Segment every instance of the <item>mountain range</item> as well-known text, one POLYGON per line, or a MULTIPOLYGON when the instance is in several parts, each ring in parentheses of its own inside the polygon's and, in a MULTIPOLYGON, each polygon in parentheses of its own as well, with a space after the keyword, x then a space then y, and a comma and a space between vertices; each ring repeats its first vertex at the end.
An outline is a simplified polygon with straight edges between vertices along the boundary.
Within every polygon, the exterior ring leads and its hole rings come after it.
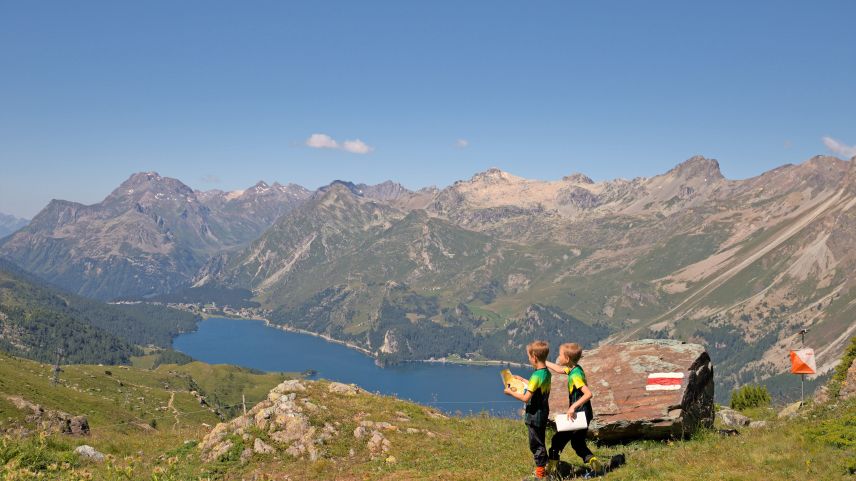
POLYGON ((0 212, 0 238, 3 238, 25 226, 29 221, 26 219, 19 218, 11 215, 0 212))
POLYGON ((786 165, 746 180, 725 179, 716 160, 695 156, 658 177, 595 181, 578 172, 553 181, 530 180, 494 168, 446 187, 411 191, 392 181, 373 186, 338 180, 313 192, 298 186, 260 183, 241 192, 195 191, 176 180, 149 173, 135 174, 101 202, 91 206, 53 200, 28 226, 0 242, 0 255, 64 288, 101 299, 162 294, 190 286, 249 290, 272 322, 323 334, 363 347, 385 361, 450 357, 520 360, 523 345, 534 337, 581 340, 587 347, 603 341, 650 337, 670 337, 706 343, 717 366, 719 380, 729 386, 763 380, 775 388, 794 381, 786 374, 788 349, 798 344, 797 330, 810 328, 805 342, 816 347, 820 371, 828 372, 856 329, 856 291, 851 273, 856 267, 856 163, 819 155, 799 165, 786 165))
POLYGON ((259 183, 246 190, 228 193, 219 191, 197 192, 179 181, 150 172, 134 174, 99 203, 88 205, 53 199, 27 226, 3 241, 1 254, 25 269, 67 290, 98 299, 109 299, 130 295, 143 296, 168 292, 187 283, 212 254, 240 246, 256 238, 275 220, 308 196, 309 192, 299 186, 259 183))

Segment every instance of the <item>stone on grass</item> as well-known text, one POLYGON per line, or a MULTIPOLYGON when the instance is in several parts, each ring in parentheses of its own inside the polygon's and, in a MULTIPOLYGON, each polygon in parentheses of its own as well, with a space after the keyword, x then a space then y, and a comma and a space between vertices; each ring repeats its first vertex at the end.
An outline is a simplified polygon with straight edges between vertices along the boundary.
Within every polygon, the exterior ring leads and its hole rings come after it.
POLYGON ((367 444, 370 453, 373 459, 375 459, 381 455, 389 451, 391 445, 387 438, 378 431, 373 431, 372 435, 367 444))
POLYGON ((104 462, 105 456, 94 448, 88 445, 82 445, 75 448, 74 452, 83 459, 93 462, 99 462, 97 463, 104 462))
POLYGON ((751 422, 751 419, 744 415, 732 409, 723 407, 717 412, 716 416, 725 427, 742 427, 749 426, 751 422))
POLYGON ((801 401, 797 401, 788 405, 784 408, 778 413, 778 418, 786 418, 793 417, 797 415, 802 405, 801 401))
POLYGON ((357 394, 361 390, 357 386, 336 382, 331 382, 328 388, 329 392, 333 393, 349 395, 353 395, 357 394))
POLYGON ((277 386, 272 389, 271 393, 283 394, 293 392, 301 392, 306 390, 304 384, 298 380, 288 380, 281 383, 277 386))

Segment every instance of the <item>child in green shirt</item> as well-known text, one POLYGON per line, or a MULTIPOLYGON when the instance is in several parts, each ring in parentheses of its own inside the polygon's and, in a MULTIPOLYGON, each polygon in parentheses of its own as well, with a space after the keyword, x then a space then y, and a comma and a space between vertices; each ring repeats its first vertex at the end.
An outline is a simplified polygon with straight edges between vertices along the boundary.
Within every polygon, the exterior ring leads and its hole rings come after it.
POLYGON ((546 478, 546 467, 548 459, 546 444, 546 428, 549 411, 549 395, 551 384, 551 375, 545 363, 549 352, 549 346, 547 342, 538 340, 527 345, 527 353, 529 361, 536 370, 532 374, 523 393, 518 393, 511 390, 509 386, 505 388, 504 393, 526 403, 524 421, 528 429, 529 445, 535 461, 535 478, 540 479, 546 478))
MULTIPOLYGON (((565 343, 560 346, 560 353, 557 359, 557 363, 545 362, 548 369, 558 374, 565 373, 568 377, 568 384, 569 406, 567 413, 568 418, 572 420, 576 417, 577 413, 585 413, 587 425, 591 423, 593 416, 592 406, 590 401, 593 395, 587 384, 585 373, 578 363, 582 355, 582 347, 576 343, 565 343)), ((555 472, 558 465, 560 454, 569 441, 576 454, 593 470, 598 472, 603 466, 586 445, 587 429, 582 430, 557 432, 552 438, 549 453, 549 467, 548 471, 555 472)))

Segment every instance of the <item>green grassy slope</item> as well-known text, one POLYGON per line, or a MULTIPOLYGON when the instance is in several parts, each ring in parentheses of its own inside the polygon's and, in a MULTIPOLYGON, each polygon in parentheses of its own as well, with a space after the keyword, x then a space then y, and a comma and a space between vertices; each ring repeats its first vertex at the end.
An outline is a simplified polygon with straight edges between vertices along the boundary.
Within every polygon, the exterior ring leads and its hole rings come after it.
MULTIPOLYGON (((46 407, 89 416, 93 434, 85 438, 58 436, 19 438, 5 435, 0 443, 0 478, 5 479, 189 480, 290 479, 313 480, 519 480, 530 472, 531 458, 527 448, 525 428, 520 421, 485 417, 438 418, 433 410, 395 398, 362 393, 352 396, 331 393, 326 382, 305 382, 308 389, 297 396, 324 408, 311 413, 310 422, 314 427, 336 422, 338 434, 320 446, 322 456, 316 461, 296 459, 282 451, 254 457, 247 463, 240 462, 234 449, 213 463, 202 463, 196 445, 218 418, 197 403, 189 378, 198 386, 218 386, 231 377, 237 381, 223 397, 233 399, 237 391, 253 392, 254 402, 281 378, 272 375, 260 376, 235 368, 194 363, 182 367, 164 366, 155 371, 114 367, 109 376, 101 366, 68 366, 60 386, 49 385, 49 366, 0 355, 0 427, 6 429, 24 418, 4 397, 9 394, 20 395, 46 407), (395 427, 383 431, 390 444, 390 452, 371 460, 365 440, 356 440, 352 433, 363 420, 389 423, 395 427), (104 464, 84 464, 72 452, 75 446, 86 443, 112 457, 104 464), (158 429, 149 426, 154 418, 158 429)), ((605 458, 623 452, 628 464, 602 478, 609 480, 792 480, 819 479, 832 481, 850 479, 854 468, 856 404, 852 401, 808 410, 792 420, 770 420, 767 428, 743 429, 737 437, 724 437, 714 432, 701 432, 692 440, 665 442, 637 442, 622 446, 595 447, 596 454, 605 458)), ((569 450, 561 458, 575 467, 580 463, 569 450)))

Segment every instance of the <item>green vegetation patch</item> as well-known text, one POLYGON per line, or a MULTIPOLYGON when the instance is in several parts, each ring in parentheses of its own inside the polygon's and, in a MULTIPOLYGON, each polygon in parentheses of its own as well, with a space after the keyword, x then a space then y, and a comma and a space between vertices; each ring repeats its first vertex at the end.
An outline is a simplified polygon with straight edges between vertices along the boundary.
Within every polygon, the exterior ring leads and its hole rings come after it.
POLYGON ((847 376, 847 373, 850 367, 856 359, 856 336, 851 338, 850 343, 843 355, 841 360, 837 366, 829 384, 829 392, 832 397, 838 397, 842 386, 847 376))
POLYGON ((761 385, 749 384, 731 392, 730 408, 738 410, 743 410, 751 408, 757 408, 767 406, 771 403, 771 397, 766 387, 761 385))

